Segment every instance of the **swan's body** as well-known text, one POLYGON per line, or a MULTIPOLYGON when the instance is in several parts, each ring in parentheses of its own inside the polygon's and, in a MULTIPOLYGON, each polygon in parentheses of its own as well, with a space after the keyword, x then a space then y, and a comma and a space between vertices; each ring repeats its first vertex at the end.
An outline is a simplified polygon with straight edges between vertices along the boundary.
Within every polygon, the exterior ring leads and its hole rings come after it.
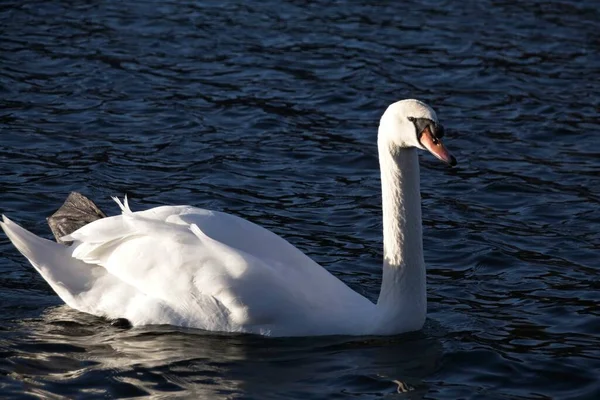
POLYGON ((411 117, 430 121, 438 127, 435 112, 422 103, 411 100, 393 104, 382 117, 378 139, 383 195, 384 233, 384 260, 382 289, 377 305, 357 293, 282 238, 263 228, 233 215, 186 206, 166 206, 132 213, 126 203, 121 205, 122 215, 97 220, 65 237, 74 244, 67 246, 38 237, 5 218, 0 224, 13 243, 68 305, 81 311, 110 318, 127 318, 133 325, 154 324, 170 324, 216 331, 241 332, 280 336, 391 334, 420 329, 425 321, 426 309, 425 274, 422 247, 419 166, 415 147, 423 148, 421 134, 400 118, 411 117))

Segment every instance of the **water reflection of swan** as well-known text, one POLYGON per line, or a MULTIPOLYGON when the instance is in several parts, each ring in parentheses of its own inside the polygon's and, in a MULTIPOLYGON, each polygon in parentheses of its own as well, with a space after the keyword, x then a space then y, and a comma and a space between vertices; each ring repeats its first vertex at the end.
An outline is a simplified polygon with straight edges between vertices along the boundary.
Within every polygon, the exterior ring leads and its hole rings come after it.
MULTIPOLYGON (((442 347, 431 323, 421 332, 392 337, 352 337, 288 338, 266 339, 259 336, 238 334, 219 334, 198 330, 167 326, 138 327, 125 330, 114 327, 99 318, 78 312, 66 306, 48 308, 41 319, 27 320, 20 323, 11 342, 11 355, 0 361, 0 371, 10 364, 11 381, 24 383, 26 387, 15 385, 15 398, 31 392, 40 397, 53 398, 58 395, 74 398, 89 396, 118 398, 146 394, 171 397, 218 398, 236 394, 249 396, 283 398, 327 398, 342 393, 377 397, 403 390, 428 391, 424 380, 439 368, 442 347)), ((4 388, 3 395, 10 396, 9 388, 4 388)))
POLYGON ((120 204, 124 214, 95 221, 63 238, 75 242, 69 247, 39 238, 6 218, 0 224, 13 243, 27 258, 66 303, 77 310, 111 318, 126 318, 134 325, 169 324, 215 331, 256 333, 275 336, 344 335, 386 335, 421 329, 426 313, 425 268, 423 261, 419 166, 416 149, 426 149, 453 166, 456 162, 441 142, 443 131, 432 108, 417 100, 404 100, 391 105, 381 118, 378 139, 382 186, 384 250, 383 277, 379 301, 375 304, 353 290, 286 241, 269 231, 236 216, 186 206, 160 207, 133 214, 127 203, 120 204))

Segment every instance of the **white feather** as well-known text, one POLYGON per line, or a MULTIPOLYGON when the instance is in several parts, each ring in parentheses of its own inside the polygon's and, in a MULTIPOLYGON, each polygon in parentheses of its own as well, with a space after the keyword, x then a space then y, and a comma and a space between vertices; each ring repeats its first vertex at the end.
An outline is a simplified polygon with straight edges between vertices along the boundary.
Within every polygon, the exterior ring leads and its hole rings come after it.
POLYGON ((12 242, 67 304, 80 311, 112 318, 127 318, 134 324, 170 324, 216 331, 245 332, 276 336, 392 334, 418 329, 424 324, 426 310, 425 273, 422 250, 418 160, 413 147, 417 147, 414 129, 405 118, 405 113, 413 113, 415 117, 437 119, 431 109, 422 103, 409 100, 391 105, 382 118, 379 131, 379 148, 383 194, 384 234, 384 259, 382 289, 378 303, 374 304, 347 286, 284 239, 257 225, 233 215, 186 206, 166 206, 132 213, 127 200, 114 197, 123 214, 95 221, 64 237, 74 243, 68 247, 38 237, 5 218, 0 225, 12 242))

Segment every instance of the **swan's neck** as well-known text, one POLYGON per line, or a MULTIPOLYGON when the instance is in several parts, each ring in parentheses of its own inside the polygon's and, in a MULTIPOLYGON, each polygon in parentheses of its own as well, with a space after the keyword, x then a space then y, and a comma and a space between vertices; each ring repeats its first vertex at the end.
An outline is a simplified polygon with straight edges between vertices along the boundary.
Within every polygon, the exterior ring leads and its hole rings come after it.
POLYGON ((420 329, 424 323, 426 312, 426 277, 423 256, 422 229, 420 194, 420 177, 417 150, 413 148, 403 149, 396 147, 380 136, 378 145, 381 172, 384 252, 382 287, 377 305, 379 317, 378 330, 382 333, 390 333, 420 329))

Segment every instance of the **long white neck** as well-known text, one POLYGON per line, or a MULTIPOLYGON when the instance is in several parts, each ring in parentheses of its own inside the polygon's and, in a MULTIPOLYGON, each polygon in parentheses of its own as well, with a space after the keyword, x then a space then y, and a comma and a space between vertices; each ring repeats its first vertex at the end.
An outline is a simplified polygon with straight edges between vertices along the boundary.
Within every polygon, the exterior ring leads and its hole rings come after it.
POLYGON ((420 329, 425 321, 427 304, 426 293, 426 274, 423 253, 419 162, 416 148, 403 149, 392 145, 385 135, 379 134, 378 145, 381 174, 384 251, 383 273, 381 291, 377 305, 378 313, 378 321, 376 329, 381 333, 399 333, 405 331, 420 329))

